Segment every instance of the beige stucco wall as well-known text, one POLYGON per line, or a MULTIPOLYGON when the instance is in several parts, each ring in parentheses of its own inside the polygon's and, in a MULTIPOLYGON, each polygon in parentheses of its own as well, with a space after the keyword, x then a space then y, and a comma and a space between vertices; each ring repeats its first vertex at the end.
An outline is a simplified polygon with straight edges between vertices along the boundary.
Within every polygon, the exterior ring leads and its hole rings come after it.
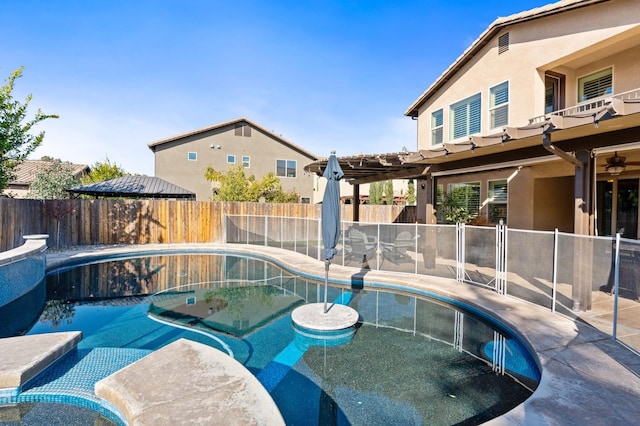
POLYGON ((456 142, 449 140, 449 106, 478 93, 482 94, 482 136, 500 132, 502 128, 490 129, 489 89, 505 81, 509 81, 509 126, 526 126, 529 119, 544 114, 544 71, 554 71, 566 75, 565 107, 577 105, 577 81, 580 77, 610 66, 614 67, 614 94, 640 87, 640 63, 637 59, 640 51, 640 4, 637 0, 616 0, 526 22, 508 27, 496 36, 419 109, 418 126, 418 149, 429 149, 431 141, 431 113, 442 108, 444 115, 444 142, 456 142), (508 51, 498 55, 498 36, 509 31, 510 42, 508 51))
MULTIPOLYGON (((555 159, 548 162, 536 165, 506 168, 504 169, 453 176, 445 176, 437 178, 437 184, 442 185, 446 192, 448 184, 480 182, 480 197, 481 213, 487 214, 486 205, 488 201, 489 187, 489 182, 495 180, 508 180, 508 192, 507 209, 508 213, 507 224, 511 228, 533 230, 553 230, 557 228, 563 232, 573 232, 573 219, 574 215, 573 196, 574 168, 571 164, 559 159, 555 159)), ((436 217, 434 214, 427 216, 428 223, 436 223, 436 217)))
POLYGON ((250 156, 250 167, 244 170, 247 175, 253 174, 258 180, 269 172, 276 173, 276 159, 295 160, 297 164, 297 178, 279 177, 284 190, 294 190, 303 197, 313 201, 314 191, 314 177, 304 172, 303 167, 314 160, 256 128, 252 127, 251 136, 236 136, 233 123, 231 125, 190 136, 174 141, 155 146, 155 175, 170 182, 196 193, 197 200, 208 201, 212 194, 212 186, 203 176, 208 165, 219 171, 228 171, 232 164, 227 163, 227 155, 235 155, 235 165, 242 164, 242 156, 250 156), (196 152, 197 161, 188 160, 188 152, 196 152))

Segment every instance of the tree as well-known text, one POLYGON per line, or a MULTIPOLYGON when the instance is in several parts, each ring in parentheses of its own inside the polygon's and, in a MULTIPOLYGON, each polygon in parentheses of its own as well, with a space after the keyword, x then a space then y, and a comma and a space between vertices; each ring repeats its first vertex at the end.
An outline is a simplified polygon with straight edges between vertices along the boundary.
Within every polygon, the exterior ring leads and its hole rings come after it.
POLYGON ((369 191, 369 204, 374 205, 381 205, 383 197, 382 191, 383 192, 382 182, 374 182, 370 184, 369 191))
POLYGON ((13 99, 14 81, 22 76, 23 66, 9 75, 4 86, 0 87, 0 191, 6 188, 11 180, 15 177, 14 173, 17 166, 31 154, 42 142, 44 138, 44 131, 35 135, 31 133, 32 128, 37 124, 49 118, 58 118, 58 116, 44 114, 39 108, 31 120, 27 118, 27 109, 32 98, 31 94, 27 96, 25 102, 21 103, 13 99))
POLYGON ((406 204, 412 206, 416 204, 416 195, 415 184, 413 179, 410 179, 408 183, 407 191, 406 196, 406 204))
POLYGON ((78 185, 80 183, 74 174, 74 168, 70 163, 59 161, 54 161, 45 169, 37 174, 34 180, 30 186, 29 198, 46 199, 60 199, 69 198, 69 194, 64 189, 78 185))
POLYGON ((91 171, 81 179, 82 184, 86 184, 96 182, 100 182, 121 177, 127 175, 127 174, 123 168, 114 163, 111 163, 107 156, 104 161, 98 161, 91 167, 91 171))
POLYGON ((383 188, 385 204, 388 205, 393 205, 394 203, 394 193, 393 182, 392 180, 388 180, 383 183, 383 188))
POLYGON ((266 175, 260 180, 256 180, 255 175, 246 176, 242 165, 233 166, 226 172, 220 172, 208 166, 205 172, 205 178, 214 183, 215 190, 212 198, 216 201, 228 201, 257 202, 262 200, 272 203, 295 202, 299 202, 299 195, 294 191, 284 191, 281 186, 279 179, 271 172, 266 175))

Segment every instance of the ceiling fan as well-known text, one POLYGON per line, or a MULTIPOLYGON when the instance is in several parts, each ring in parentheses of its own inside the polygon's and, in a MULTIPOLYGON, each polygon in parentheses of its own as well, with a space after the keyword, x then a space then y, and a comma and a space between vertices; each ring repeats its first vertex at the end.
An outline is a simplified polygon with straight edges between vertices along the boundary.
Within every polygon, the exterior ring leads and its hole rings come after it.
POLYGON ((606 158, 606 163, 604 166, 605 170, 612 175, 619 175, 623 171, 624 171, 627 166, 632 165, 640 165, 640 162, 635 161, 631 161, 627 162, 626 157, 618 155, 617 150, 613 156, 606 158))

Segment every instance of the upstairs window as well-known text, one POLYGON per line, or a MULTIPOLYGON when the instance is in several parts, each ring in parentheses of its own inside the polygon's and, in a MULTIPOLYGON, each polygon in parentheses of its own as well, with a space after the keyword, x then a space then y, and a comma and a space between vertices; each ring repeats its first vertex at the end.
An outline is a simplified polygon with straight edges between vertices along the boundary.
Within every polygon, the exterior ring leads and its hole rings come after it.
POLYGON ((434 145, 443 144, 443 110, 441 109, 431 113, 431 144, 434 145))
POLYGON ((242 163, 244 168, 250 168, 250 156, 243 156, 242 159, 242 163))
POLYGON ((450 139, 453 140, 461 138, 481 132, 481 95, 478 94, 450 106, 450 139))
POLYGON ((236 123, 235 126, 235 136, 238 136, 251 137, 251 128, 250 126, 246 124, 236 123))
POLYGON ((578 102, 586 101, 603 96, 613 94, 612 79, 612 69, 611 67, 578 79, 578 102))
POLYGON ((278 159, 276 162, 276 175, 279 177, 286 177, 295 178, 297 174, 296 170, 297 166, 297 162, 294 160, 282 160, 278 159))
POLYGON ((188 152, 188 160, 191 161, 197 161, 197 152, 188 152))
POLYGON ((509 91, 509 87, 508 82, 505 82, 491 88, 490 89, 490 115, 491 129, 508 125, 508 113, 509 91))

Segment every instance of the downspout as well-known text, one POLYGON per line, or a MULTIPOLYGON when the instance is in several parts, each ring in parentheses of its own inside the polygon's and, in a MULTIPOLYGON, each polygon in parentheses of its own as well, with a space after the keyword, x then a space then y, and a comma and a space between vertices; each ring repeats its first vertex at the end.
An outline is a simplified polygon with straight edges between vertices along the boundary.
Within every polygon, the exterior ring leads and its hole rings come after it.
POLYGON ((573 154, 570 154, 558 148, 552 144, 551 139, 551 135, 546 130, 542 133, 543 139, 543 146, 546 150, 559 157, 573 164, 577 167, 581 169, 585 167, 585 163, 576 158, 573 154))

